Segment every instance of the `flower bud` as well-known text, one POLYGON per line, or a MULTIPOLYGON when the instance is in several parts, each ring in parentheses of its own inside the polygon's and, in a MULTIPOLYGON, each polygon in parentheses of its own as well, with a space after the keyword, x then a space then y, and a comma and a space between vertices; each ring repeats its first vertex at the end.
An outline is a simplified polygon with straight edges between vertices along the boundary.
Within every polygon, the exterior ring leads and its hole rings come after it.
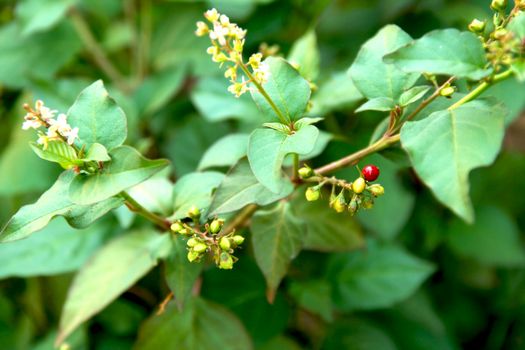
POLYGON ((486 25, 486 23, 477 19, 474 19, 468 26, 469 30, 474 33, 483 33, 485 29, 486 25))
POLYGON ((183 225, 179 222, 174 222, 170 227, 171 230, 176 233, 180 233, 180 231, 184 229, 183 225))
POLYGON ((440 90, 440 95, 448 98, 452 96, 454 94, 455 90, 455 88, 451 86, 448 86, 440 90))
POLYGON ((491 3, 490 7, 494 10, 497 11, 503 11, 506 9, 507 5, 507 0, 493 0, 491 3))
POLYGON ((239 235, 236 235, 232 237, 233 241, 237 246, 241 245, 244 241, 245 239, 244 237, 239 235))
POLYGON ((187 246, 191 248, 196 246, 199 242, 198 240, 194 238, 190 238, 187 242, 187 246))
POLYGON ((219 245, 221 249, 225 251, 229 251, 231 247, 231 244, 229 239, 225 237, 222 237, 219 242, 219 245))
POLYGON ((366 182, 365 181, 362 177, 358 177, 352 184, 352 191, 357 194, 359 194, 363 192, 366 186, 366 182))
POLYGON ((298 170, 299 177, 302 179, 306 179, 312 177, 314 174, 314 170, 307 166, 304 166, 298 170))
POLYGON ((201 253, 207 250, 207 245, 203 243, 198 243, 193 247, 193 251, 198 252, 196 253, 201 253))
POLYGON ((196 206, 192 206, 188 211, 187 216, 195 220, 197 220, 199 219, 201 214, 199 209, 196 206))
POLYGON ((194 251, 195 250, 190 250, 187 255, 187 258, 189 262, 192 262, 198 259, 200 255, 199 253, 194 251))
POLYGON ((378 197, 383 195, 384 193, 384 187, 378 184, 373 184, 375 185, 372 185, 368 188, 370 192, 371 192, 373 196, 378 197))
POLYGON ((305 198, 306 196, 307 201, 315 201, 319 199, 320 195, 320 191, 318 187, 316 186, 312 187, 308 187, 305 193, 305 198))
POLYGON ((348 209, 353 216, 357 211, 358 209, 358 204, 356 198, 353 198, 350 202, 348 206, 348 209))
POLYGON ((346 202, 343 191, 341 191, 339 195, 337 197, 333 204, 333 207, 336 212, 341 213, 346 210, 346 202))
POLYGON ((224 269, 232 269, 233 267, 233 259, 231 255, 225 252, 223 252, 220 254, 219 261, 219 268, 224 269))
POLYGON ((212 221, 209 228, 210 228, 211 233, 216 234, 220 232, 223 226, 224 222, 224 220, 220 219, 216 219, 212 221))

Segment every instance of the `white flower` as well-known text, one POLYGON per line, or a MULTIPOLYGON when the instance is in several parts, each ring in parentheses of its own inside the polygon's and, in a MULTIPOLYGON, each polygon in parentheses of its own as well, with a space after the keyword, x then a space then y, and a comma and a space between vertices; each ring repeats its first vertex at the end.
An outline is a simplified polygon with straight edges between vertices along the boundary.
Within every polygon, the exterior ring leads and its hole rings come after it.
POLYGON ((62 114, 59 114, 56 120, 52 119, 48 120, 49 125, 50 123, 49 131, 57 132, 62 135, 64 135, 68 132, 71 131, 71 127, 67 122, 67 117, 65 114, 61 113, 62 114))
POLYGON ((26 119, 23 124, 22 127, 23 130, 27 130, 33 128, 33 129, 37 129, 43 125, 41 121, 37 119, 26 119))
POLYGON ((67 137, 67 143, 70 145, 72 145, 78 137, 79 128, 77 127, 76 127, 65 133, 64 134, 63 136, 67 137))
POLYGON ((261 62, 258 68, 254 70, 254 77, 257 81, 257 82, 261 84, 265 84, 268 80, 271 74, 269 69, 269 65, 265 62, 261 62))
POLYGON ((218 20, 220 15, 216 9, 214 8, 207 11, 206 11, 204 15, 207 20, 211 22, 214 22, 218 20))

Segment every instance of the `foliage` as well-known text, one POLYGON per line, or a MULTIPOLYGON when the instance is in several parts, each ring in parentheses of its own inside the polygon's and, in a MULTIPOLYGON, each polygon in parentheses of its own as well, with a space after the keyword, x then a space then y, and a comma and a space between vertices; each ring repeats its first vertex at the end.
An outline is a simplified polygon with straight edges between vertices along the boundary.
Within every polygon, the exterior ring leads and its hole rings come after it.
POLYGON ((180 1, 0 0, 0 116, 3 121, 0 160, 0 349, 9 349, 308 349, 521 349, 525 319, 525 250, 521 234, 525 227, 523 128, 525 57, 525 2, 497 0, 446 1, 380 0, 353 2, 317 0, 180 1))

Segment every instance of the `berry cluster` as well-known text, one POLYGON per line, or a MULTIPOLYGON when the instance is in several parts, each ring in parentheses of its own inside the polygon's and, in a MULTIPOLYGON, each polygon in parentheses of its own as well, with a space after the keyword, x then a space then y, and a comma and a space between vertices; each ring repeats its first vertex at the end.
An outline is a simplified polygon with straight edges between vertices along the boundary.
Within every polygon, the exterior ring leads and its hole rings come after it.
POLYGON ((305 166, 299 170, 299 176, 304 180, 308 182, 318 182, 317 185, 308 187, 304 195, 308 201, 315 201, 319 199, 321 194, 321 190, 326 184, 331 184, 332 188, 329 203, 330 207, 339 213, 343 212, 347 209, 353 216, 360 209, 371 209, 374 204, 374 199, 384 194, 384 188, 379 184, 369 184, 378 178, 380 173, 379 168, 374 165, 367 165, 362 170, 359 177, 350 183, 336 178, 328 178, 315 173, 311 168, 305 166), (336 188, 340 189, 336 195, 336 188))
POLYGON ((191 220, 189 223, 183 220, 178 220, 171 225, 171 230, 175 233, 188 237, 186 244, 188 249, 187 259, 191 262, 199 262, 205 257, 207 253, 210 253, 216 265, 222 269, 232 269, 234 264, 238 259, 233 254, 236 248, 240 246, 244 241, 244 236, 236 235, 234 231, 230 232, 223 232, 224 219, 216 218, 211 221, 204 224, 204 230, 201 229, 200 220, 201 213, 197 207, 193 206, 188 212, 188 216, 191 220))

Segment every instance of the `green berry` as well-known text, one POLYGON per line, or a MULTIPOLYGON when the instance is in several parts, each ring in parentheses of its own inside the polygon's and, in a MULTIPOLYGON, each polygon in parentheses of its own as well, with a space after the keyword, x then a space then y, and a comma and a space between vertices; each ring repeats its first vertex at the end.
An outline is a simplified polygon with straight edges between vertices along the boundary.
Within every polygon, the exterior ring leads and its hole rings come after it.
POLYGON ((216 234, 220 232, 223 226, 224 222, 224 220, 220 219, 216 219, 212 221, 210 225, 210 229, 211 233, 216 234))
POLYGON ((468 27, 470 31, 476 33, 480 33, 484 32, 486 25, 486 23, 477 19, 474 19, 469 25, 468 27))
POLYGON ((503 11, 506 9, 507 5, 507 0, 493 0, 491 3, 490 7, 494 10, 497 11, 503 11))
POLYGON ((368 188, 371 193, 376 197, 382 196, 384 193, 384 187, 378 184, 373 184, 375 185, 372 185, 368 188))
POLYGON ((193 251, 198 252, 196 253, 201 253, 207 250, 207 245, 203 243, 198 243, 193 247, 193 251))
POLYGON ((170 227, 171 230, 176 233, 180 233, 180 231, 184 229, 183 225, 179 222, 174 222, 170 227))
POLYGON ((223 252, 220 254, 219 261, 219 268, 224 269, 232 269, 233 267, 233 259, 231 255, 225 252, 223 252))
POLYGON ((199 219, 201 214, 199 209, 196 206, 192 206, 188 211, 187 216, 195 220, 197 220, 199 219))
POLYGON ((219 246, 220 246, 222 250, 227 251, 229 251, 231 247, 231 244, 229 239, 225 237, 222 237, 219 242, 219 246))
POLYGON ((341 191, 341 192, 333 203, 333 207, 336 212, 341 213, 346 210, 346 202, 343 191, 341 191))
POLYGON ((358 204, 356 199, 354 197, 350 202, 348 206, 348 209, 353 216, 357 211, 358 209, 358 204))
POLYGON ((451 97, 454 94, 455 90, 455 88, 451 86, 448 86, 440 90, 440 95, 449 98, 447 97, 451 97))
POLYGON ((362 177, 358 177, 352 184, 352 191, 357 194, 359 194, 363 192, 366 186, 366 182, 365 181, 362 177))
POLYGON ((299 177, 302 179, 306 179, 311 177, 314 175, 314 171, 309 167, 308 166, 304 166, 298 170, 299 177))
POLYGON ((190 250, 187 255, 187 258, 189 262, 192 262, 198 259, 200 255, 199 253, 194 251, 195 250, 190 250))
POLYGON ((191 248, 196 246, 199 242, 198 240, 194 238, 190 238, 187 242, 187 246, 191 248))
POLYGON ((232 239, 235 244, 235 245, 239 246, 240 245, 244 242, 245 238, 244 237, 239 235, 236 235, 232 237, 232 239))
POLYGON ((316 201, 319 199, 320 195, 320 191, 318 187, 316 186, 312 187, 308 187, 305 193, 305 198, 306 196, 307 201, 316 201))

